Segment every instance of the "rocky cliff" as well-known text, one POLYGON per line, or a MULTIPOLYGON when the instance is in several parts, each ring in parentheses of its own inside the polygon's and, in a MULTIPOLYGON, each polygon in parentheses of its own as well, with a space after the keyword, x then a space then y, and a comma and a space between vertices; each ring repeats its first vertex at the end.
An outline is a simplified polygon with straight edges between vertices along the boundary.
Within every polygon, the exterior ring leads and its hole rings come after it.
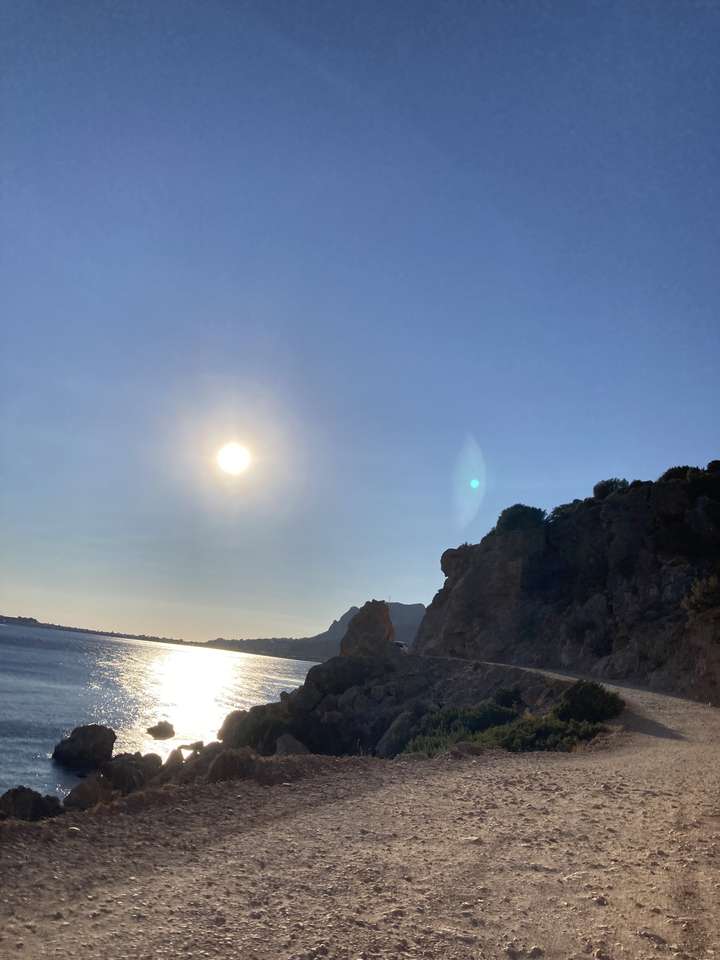
POLYGON ((251 748, 266 756, 277 752, 286 737, 314 753, 341 755, 359 753, 390 757, 401 751, 422 727, 424 719, 438 711, 476 708, 494 697, 499 707, 503 696, 519 708, 546 713, 572 688, 571 682, 504 665, 471 662, 456 658, 421 657, 403 652, 393 643, 393 633, 386 602, 368 601, 352 619, 343 641, 341 655, 311 668, 303 685, 290 693, 282 693, 279 701, 229 713, 217 735, 227 749, 251 748))
POLYGON ((625 679, 720 704, 720 461, 712 461, 707 468, 672 467, 656 482, 610 480, 597 484, 591 498, 558 507, 547 517, 543 511, 517 504, 502 513, 495 528, 479 543, 445 551, 440 562, 446 581, 427 610, 416 639, 415 652, 426 655, 447 656, 563 668, 607 678, 625 679))

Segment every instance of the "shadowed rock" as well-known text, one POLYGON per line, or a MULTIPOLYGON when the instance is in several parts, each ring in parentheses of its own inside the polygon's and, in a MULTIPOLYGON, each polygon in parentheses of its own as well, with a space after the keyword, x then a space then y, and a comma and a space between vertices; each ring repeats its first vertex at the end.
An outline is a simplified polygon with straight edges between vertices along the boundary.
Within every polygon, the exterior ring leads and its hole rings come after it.
POLYGON ((170 722, 163 720, 152 726, 147 729, 147 733, 155 739, 160 740, 170 739, 175 736, 175 730, 173 726, 170 722))
POLYGON ((310 752, 304 744, 290 734, 283 734, 277 739, 275 752, 277 756, 300 755, 309 754, 310 752))
POLYGON ((101 803, 108 802, 113 799, 113 789, 111 783, 100 774, 96 773, 84 779, 75 787, 70 792, 64 801, 64 807, 69 810, 87 810, 101 803))
POLYGON ((216 782, 225 780, 242 779, 251 777, 255 768, 256 754, 246 746, 246 748, 225 750, 216 756, 210 765, 207 774, 208 782, 216 782))
POLYGON ((64 738, 55 746, 52 756, 53 760, 69 769, 81 771, 98 769, 101 764, 110 760, 116 736, 115 732, 109 727, 97 724, 91 724, 75 727, 68 738, 64 738))
MULTIPOLYGON (((427 712, 450 706, 461 708, 470 707, 506 688, 517 688, 526 706, 543 712, 557 702, 569 683, 514 668, 443 658, 430 658, 399 654, 391 658, 338 657, 310 669, 304 685, 278 702, 254 707, 250 711, 235 711, 222 727, 225 747, 234 748, 250 747, 264 757, 275 753, 277 742, 287 735, 301 742, 313 754, 339 755, 373 753, 388 757, 396 755, 415 733, 419 719, 427 712)), ((226 762, 218 757, 218 769, 226 762)))
POLYGON ((63 812, 58 798, 50 795, 43 795, 25 786, 19 786, 6 791, 0 798, 0 819, 14 818, 29 821, 34 821, 57 816, 63 812))
POLYGON ((394 642, 394 628, 390 617, 387 603, 370 599, 358 612, 350 622, 346 633, 341 642, 340 653, 341 657, 358 657, 385 658, 397 655, 398 649, 394 642))
POLYGON ((143 755, 138 752, 133 754, 127 753, 117 755, 110 761, 102 765, 101 772, 114 789, 126 794, 142 788, 160 771, 162 764, 160 756, 156 754, 143 755))
POLYGON ((420 654, 563 668, 604 678, 631 681, 720 704, 720 474, 713 460, 706 470, 684 466, 671 468, 656 482, 608 480, 595 485, 595 496, 557 507, 546 519, 541 512, 519 505, 504 511, 495 529, 479 543, 445 551, 440 562, 446 581, 428 608, 413 649, 420 654))

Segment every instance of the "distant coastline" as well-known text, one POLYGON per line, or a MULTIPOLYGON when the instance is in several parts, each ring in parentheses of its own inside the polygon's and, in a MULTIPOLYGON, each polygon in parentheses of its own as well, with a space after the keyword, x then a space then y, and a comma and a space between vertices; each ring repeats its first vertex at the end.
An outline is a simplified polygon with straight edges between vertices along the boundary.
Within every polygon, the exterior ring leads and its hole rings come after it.
MULTIPOLYGON (((310 637, 299 637, 244 639, 228 639, 220 637, 206 641, 189 641, 184 639, 80 627, 41 621, 31 616, 13 616, 0 614, 0 624, 4 624, 72 632, 103 637, 123 638, 242 653, 311 662, 322 662, 339 654, 340 643, 350 621, 360 608, 353 606, 329 626, 327 630, 310 637)), ((408 604, 390 602, 389 607, 397 641, 407 648, 411 647, 425 611, 423 603, 408 604)))
POLYGON ((205 647, 209 645, 205 642, 195 641, 188 641, 178 638, 172 638, 149 635, 139 635, 126 632, 87 628, 41 621, 33 617, 0 615, 0 624, 36 627, 70 632, 129 639, 133 639, 183 645, 205 647))
MULTIPOLYGON (((302 651, 292 652, 286 648, 282 651, 273 649, 273 645, 277 642, 273 637, 267 640, 251 640, 218 638, 207 641, 190 641, 179 638, 172 638, 150 635, 88 628, 41 621, 33 617, 0 615, 0 625, 13 625, 78 633, 93 636, 156 642, 175 645, 195 647, 211 650, 219 650, 238 653, 247 653, 258 656, 266 656, 284 659, 294 659, 312 662, 312 657, 302 655, 302 651), (266 649, 261 648, 263 644, 267 645, 266 649)), ((304 638, 299 638, 295 641, 284 640, 283 643, 294 642, 302 644, 304 638)))

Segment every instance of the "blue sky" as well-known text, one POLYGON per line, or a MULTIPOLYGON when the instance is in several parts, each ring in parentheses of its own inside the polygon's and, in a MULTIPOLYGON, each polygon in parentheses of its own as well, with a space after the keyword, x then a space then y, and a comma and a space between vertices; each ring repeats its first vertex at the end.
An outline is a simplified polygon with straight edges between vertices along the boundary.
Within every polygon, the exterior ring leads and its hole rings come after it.
POLYGON ((0 610, 79 624, 193 637, 310 634, 368 596, 428 602, 441 583, 439 556, 447 546, 480 539, 505 505, 520 501, 548 508, 589 492, 604 477, 652 478, 674 463, 703 463, 720 454, 718 367, 720 360, 720 59, 720 6, 697 2, 293 2, 10 2, 0 11, 2 242, 0 262, 0 610), (248 444, 256 458, 252 469, 236 482, 219 475, 212 461, 218 445, 231 438, 248 444))

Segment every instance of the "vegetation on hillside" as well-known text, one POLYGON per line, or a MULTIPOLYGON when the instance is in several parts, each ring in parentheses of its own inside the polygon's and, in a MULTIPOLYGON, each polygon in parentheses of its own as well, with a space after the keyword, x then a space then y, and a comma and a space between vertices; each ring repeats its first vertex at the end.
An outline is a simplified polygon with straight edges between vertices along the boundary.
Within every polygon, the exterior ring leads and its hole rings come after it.
POLYGON ((461 741, 518 752, 555 750, 570 751, 580 743, 589 741, 605 729, 601 722, 617 717, 625 707, 622 698, 595 682, 579 681, 564 692, 557 704, 548 714, 541 716, 529 714, 517 690, 499 690, 493 699, 483 701, 473 708, 461 709, 446 709, 430 712, 422 718, 415 734, 405 748, 405 753, 424 753, 433 756, 446 752, 461 741))

